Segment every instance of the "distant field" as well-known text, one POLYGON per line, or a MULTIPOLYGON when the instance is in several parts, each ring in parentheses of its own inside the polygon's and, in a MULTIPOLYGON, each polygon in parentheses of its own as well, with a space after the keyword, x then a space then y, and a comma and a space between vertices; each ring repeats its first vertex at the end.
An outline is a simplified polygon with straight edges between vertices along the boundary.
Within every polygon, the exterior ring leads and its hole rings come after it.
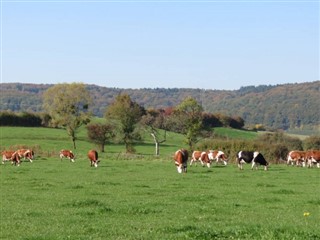
POLYGON ((87 141, 85 130, 80 130, 76 153, 77 157, 75 164, 65 160, 61 161, 56 154, 61 148, 71 148, 72 144, 63 130, 40 128, 0 128, 2 149, 15 145, 37 146, 39 151, 33 163, 23 162, 19 168, 6 163, 0 167, 1 185, 1 209, 0 239, 26 239, 30 240, 65 239, 125 239, 252 239, 320 239, 320 200, 319 189, 320 169, 314 168, 310 169, 271 164, 269 171, 251 171, 247 164, 244 171, 239 171, 235 165, 221 166, 214 165, 211 169, 196 166, 188 167, 188 174, 177 174, 172 158, 172 153, 182 145, 183 139, 180 135, 169 133, 166 144, 160 147, 161 157, 153 157, 154 149, 151 138, 144 143, 136 146, 137 155, 124 155, 124 145, 108 145, 105 153, 100 153, 101 165, 97 168, 91 168, 86 157, 87 150, 96 147, 87 141))
POLYGON ((218 128, 214 128, 214 133, 220 136, 223 136, 232 139, 244 139, 248 140, 256 138, 258 136, 258 132, 240 130, 236 129, 221 127, 216 127, 218 128))
MULTIPOLYGON (((72 149, 73 147, 72 143, 65 130, 61 129, 22 127, 0 127, 0 133, 1 141, 0 150, 18 146, 27 146, 36 150, 36 154, 49 157, 52 154, 56 154, 62 149, 72 149)), ((174 133, 167 133, 167 141, 160 145, 160 154, 165 156, 170 155, 179 148, 185 147, 182 135, 174 133)), ((77 149, 73 151, 78 155, 85 155, 89 149, 97 149, 97 146, 88 141, 86 129, 84 127, 79 130, 76 143, 77 149)), ((152 137, 146 132, 144 132, 144 142, 135 144, 136 151, 137 154, 152 155, 155 153, 155 148, 152 137)), ((105 151, 110 153, 117 154, 125 152, 125 146, 122 144, 106 144, 105 151)))

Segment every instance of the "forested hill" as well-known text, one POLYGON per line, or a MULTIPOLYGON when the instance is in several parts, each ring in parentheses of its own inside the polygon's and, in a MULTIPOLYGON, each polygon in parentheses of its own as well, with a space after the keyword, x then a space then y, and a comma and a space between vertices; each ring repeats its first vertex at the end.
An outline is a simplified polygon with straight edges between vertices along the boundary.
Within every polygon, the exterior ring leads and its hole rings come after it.
MULTIPOLYGON (((173 107, 177 105, 188 96, 195 98, 203 107, 206 112, 225 114, 231 116, 239 116, 244 119, 246 125, 261 124, 268 127, 285 129, 306 126, 319 126, 320 118, 320 81, 295 84, 248 86, 233 91, 219 90, 189 89, 180 88, 130 89, 109 88, 92 85, 86 85, 92 96, 94 101, 92 109, 93 113, 98 116, 103 116, 106 108, 114 99, 114 97, 120 93, 126 93, 135 101, 146 108, 160 108, 173 107)), ((53 85, 45 84, 1 83, 1 103, 0 110, 25 111, 32 111, 37 112, 42 111, 42 93, 53 85)))

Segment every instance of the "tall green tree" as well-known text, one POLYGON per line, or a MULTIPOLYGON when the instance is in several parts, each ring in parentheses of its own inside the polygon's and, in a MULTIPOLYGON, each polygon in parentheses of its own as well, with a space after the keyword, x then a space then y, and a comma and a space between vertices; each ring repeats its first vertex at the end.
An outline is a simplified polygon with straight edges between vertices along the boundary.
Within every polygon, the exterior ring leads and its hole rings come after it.
POLYGON ((128 94, 120 94, 116 96, 116 97, 114 102, 107 108, 105 116, 108 119, 113 120, 116 125, 117 123, 118 129, 118 133, 121 139, 124 143, 126 148, 126 153, 131 153, 135 151, 133 145, 133 141, 139 138, 139 135, 135 131, 136 127, 142 116, 145 110, 137 103, 132 101, 128 94))
POLYGON ((175 109, 173 115, 175 124, 180 127, 181 132, 186 136, 185 140, 190 150, 193 150, 195 144, 198 140, 202 133, 203 129, 204 131, 204 127, 202 123, 202 111, 203 111, 202 107, 195 99, 191 97, 188 97, 178 105, 175 109))
POLYGON ((76 149, 76 138, 77 131, 81 126, 90 122, 91 113, 89 111, 89 106, 92 101, 88 91, 86 89, 84 84, 80 83, 75 83, 69 84, 63 83, 65 84, 57 84, 51 87, 44 92, 43 97, 43 105, 44 109, 48 112, 52 119, 52 126, 65 128, 73 143, 73 148, 76 149))

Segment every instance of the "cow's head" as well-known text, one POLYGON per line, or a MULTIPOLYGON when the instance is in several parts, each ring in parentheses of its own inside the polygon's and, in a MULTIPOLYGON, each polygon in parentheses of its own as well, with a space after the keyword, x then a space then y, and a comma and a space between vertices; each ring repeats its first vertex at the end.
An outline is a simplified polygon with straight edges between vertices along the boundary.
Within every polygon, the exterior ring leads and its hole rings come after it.
POLYGON ((264 167, 264 170, 267 171, 269 166, 269 163, 267 161, 264 167))
POLYGON ((100 161, 101 160, 98 160, 94 161, 94 166, 97 167, 98 167, 98 165, 100 161))
POLYGON ((29 150, 25 152, 25 157, 31 160, 34 158, 34 152, 31 150, 29 150))
POLYGON ((183 171, 183 165, 177 161, 175 161, 175 164, 177 168, 178 173, 182 173, 183 171))
POLYGON ((182 172, 186 173, 187 171, 187 163, 180 163, 177 161, 175 161, 175 164, 177 168, 178 173, 184 173, 182 172))

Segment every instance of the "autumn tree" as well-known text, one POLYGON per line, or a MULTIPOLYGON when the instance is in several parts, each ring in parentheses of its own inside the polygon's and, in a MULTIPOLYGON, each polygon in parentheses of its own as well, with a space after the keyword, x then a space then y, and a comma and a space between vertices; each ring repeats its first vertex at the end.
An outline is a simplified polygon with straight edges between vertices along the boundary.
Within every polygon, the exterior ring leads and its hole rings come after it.
POLYGON ((107 108, 105 116, 108 119, 113 120, 115 124, 117 124, 118 129, 118 133, 121 139, 124 143, 126 148, 126 152, 129 153, 134 152, 133 141, 138 138, 139 135, 135 132, 136 127, 142 116, 145 110, 135 102, 132 101, 128 94, 119 94, 115 99, 115 101, 107 108))
POLYGON ((83 125, 89 123, 91 114, 88 110, 92 100, 89 93, 86 89, 84 84, 80 83, 73 83, 71 84, 57 84, 47 90, 43 95, 43 105, 44 109, 48 112, 51 117, 51 122, 52 126, 66 128, 67 134, 71 137, 73 144, 73 148, 76 149, 76 139, 77 130, 83 125))
POLYGON ((110 124, 104 123, 93 123, 88 125, 87 126, 87 133, 90 140, 91 141, 99 146, 101 152, 104 152, 104 148, 106 144, 110 139, 114 137, 113 126, 110 124))

